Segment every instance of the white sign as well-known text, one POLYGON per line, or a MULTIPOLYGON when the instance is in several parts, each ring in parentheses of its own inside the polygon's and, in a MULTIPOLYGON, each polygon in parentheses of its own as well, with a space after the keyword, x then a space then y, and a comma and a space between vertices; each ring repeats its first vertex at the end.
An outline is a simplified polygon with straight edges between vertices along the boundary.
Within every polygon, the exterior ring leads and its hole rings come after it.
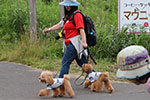
POLYGON ((124 28, 128 28, 127 31, 128 32, 134 32, 138 33, 142 31, 144 31, 148 33, 150 33, 150 0, 118 0, 118 23, 119 31, 124 28))

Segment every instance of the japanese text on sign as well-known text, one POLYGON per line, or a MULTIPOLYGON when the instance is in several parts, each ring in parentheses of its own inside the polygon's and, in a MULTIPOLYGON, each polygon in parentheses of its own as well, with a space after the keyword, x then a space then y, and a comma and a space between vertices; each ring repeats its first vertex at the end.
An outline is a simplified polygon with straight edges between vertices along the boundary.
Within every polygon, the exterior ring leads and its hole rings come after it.
POLYGON ((128 31, 129 33, 131 29, 132 31, 132 24, 136 25, 136 28, 134 28, 135 33, 136 32, 140 32, 141 27, 140 29, 140 27, 144 26, 144 28, 146 32, 150 32, 150 26, 149 28, 150 20, 150 1, 148 0, 119 0, 119 6, 118 8, 119 12, 118 11, 119 16, 118 20, 119 26, 118 24, 119 28, 119 30, 120 32, 123 27, 128 27, 127 33, 128 31))

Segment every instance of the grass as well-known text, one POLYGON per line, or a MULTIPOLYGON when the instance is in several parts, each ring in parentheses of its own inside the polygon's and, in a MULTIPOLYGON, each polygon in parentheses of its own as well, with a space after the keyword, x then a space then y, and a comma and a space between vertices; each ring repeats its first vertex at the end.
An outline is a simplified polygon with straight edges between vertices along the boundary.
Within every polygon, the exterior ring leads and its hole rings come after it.
MULTIPOLYGON (((50 40, 49 38, 43 41, 38 40, 35 44, 31 44, 28 36, 22 36, 21 41, 11 44, 13 43, 4 43, 6 42, 0 43, 1 47, 0 48, 0 61, 6 61, 20 63, 28 66, 32 66, 34 68, 38 68, 44 70, 59 71, 61 67, 61 60, 63 55, 62 50, 62 40, 58 40, 58 41, 55 40, 53 44, 47 44, 50 40)), ((95 65, 89 58, 90 65, 91 63, 93 65, 95 70, 98 71, 106 71, 110 72, 110 76, 113 76, 110 78, 114 79, 117 67, 113 65, 112 61, 109 59, 105 59, 101 58, 103 59, 96 59, 96 62, 99 64, 95 65)), ((78 76, 82 73, 81 68, 77 65, 75 61, 74 60, 70 67, 70 73, 75 75, 78 76)))

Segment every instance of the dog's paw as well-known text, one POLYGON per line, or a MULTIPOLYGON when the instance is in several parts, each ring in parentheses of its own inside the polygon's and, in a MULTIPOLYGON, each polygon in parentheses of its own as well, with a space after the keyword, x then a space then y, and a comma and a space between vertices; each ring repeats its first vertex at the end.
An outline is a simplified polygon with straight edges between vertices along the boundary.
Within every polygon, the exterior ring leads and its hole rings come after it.
POLYGON ((38 95, 41 96, 49 96, 50 90, 44 89, 40 90, 40 91, 38 95))
POLYGON ((56 98, 58 96, 56 95, 52 95, 53 98, 56 98))
POLYGON ((60 97, 66 96, 65 95, 65 91, 64 93, 60 93, 59 96, 60 97))
POLYGON ((84 88, 89 88, 87 87, 91 85, 91 82, 88 80, 86 80, 83 85, 84 88))
POLYGON ((114 88, 110 87, 112 88, 108 88, 107 92, 108 90, 108 93, 112 93, 114 90, 114 88))
POLYGON ((74 92, 72 93, 71 94, 70 92, 69 97, 72 98, 75 96, 74 92))
POLYGON ((89 88, 87 87, 89 86, 84 84, 83 87, 85 88, 89 88))

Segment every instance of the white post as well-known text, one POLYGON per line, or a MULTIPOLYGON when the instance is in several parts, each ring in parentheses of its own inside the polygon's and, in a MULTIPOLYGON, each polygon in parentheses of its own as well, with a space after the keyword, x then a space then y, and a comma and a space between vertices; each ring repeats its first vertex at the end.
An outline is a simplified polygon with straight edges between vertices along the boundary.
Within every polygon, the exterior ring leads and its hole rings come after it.
MULTIPOLYGON (((63 18, 64 16, 64 6, 60 6, 60 18, 63 18)), ((60 2, 64 0, 59 0, 59 2, 60 2)))
POLYGON ((36 0, 30 0, 30 35, 31 43, 35 42, 37 39, 37 24, 36 11, 36 0))

